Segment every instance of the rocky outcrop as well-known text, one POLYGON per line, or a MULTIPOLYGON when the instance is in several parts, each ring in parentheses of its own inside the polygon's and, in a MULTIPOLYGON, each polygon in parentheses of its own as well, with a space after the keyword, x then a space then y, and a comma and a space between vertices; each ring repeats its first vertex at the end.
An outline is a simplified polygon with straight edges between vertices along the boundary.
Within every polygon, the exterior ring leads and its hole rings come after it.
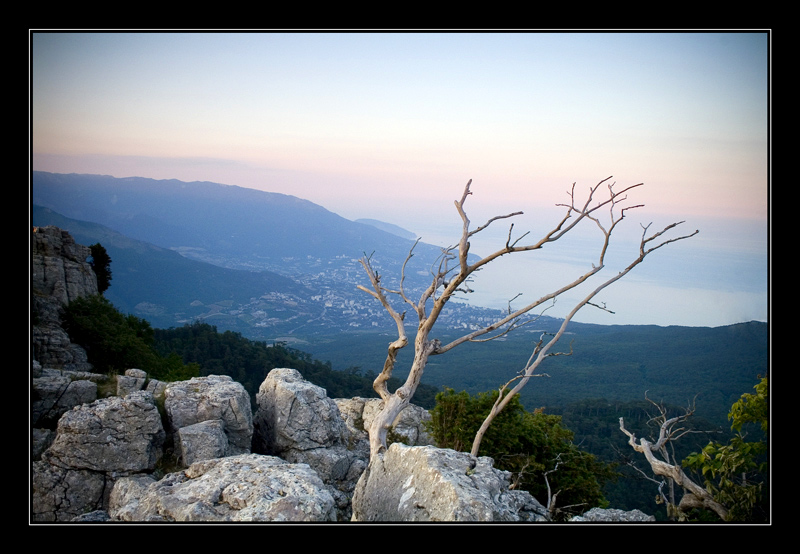
POLYGON ((39 428, 54 428, 60 417, 75 406, 92 402, 97 399, 97 382, 105 379, 105 376, 84 372, 68 371, 49 368, 42 368, 35 360, 32 365, 31 412, 31 418, 33 426, 39 428))
POLYGON ((213 375, 168 384, 165 389, 165 408, 172 431, 177 437, 177 443, 185 466, 214 453, 226 456, 250 453, 253 434, 253 418, 249 395, 243 386, 228 376, 219 376, 213 375), (207 446, 209 451, 203 451, 207 446))
MULTIPOLYGON (((175 521, 405 521, 530 522, 545 521, 546 510, 527 492, 510 489, 510 473, 495 469, 491 458, 473 458, 468 454, 427 446, 411 446, 398 441, 369 466, 365 425, 381 402, 368 399, 328 400, 324 390, 306 381, 293 369, 272 370, 260 389, 258 411, 252 427, 246 425, 249 399, 229 377, 211 376, 167 385, 164 394, 164 424, 151 391, 137 390, 122 397, 105 398, 75 407, 62 415, 54 433, 37 433, 43 454, 32 466, 32 521, 175 521), (166 445, 174 445, 179 466, 169 470, 159 461, 166 445), (240 453, 243 436, 273 453, 240 453)), ((413 406, 399 421, 401 430, 390 433, 395 439, 423 430, 423 410, 413 406)), ((640 521, 641 514, 605 510, 588 512, 581 521, 640 521)), ((146 389, 149 385, 136 369, 127 376, 146 389)))
POLYGON ((149 471, 153 471, 156 463, 161 456, 165 435, 160 416, 151 393, 137 392, 124 397, 112 397, 77 407, 64 414, 58 422, 55 439, 42 457, 43 461, 67 469, 83 469, 120 475, 149 471))
POLYGON ((546 521, 546 509, 527 492, 510 490, 510 473, 495 469, 491 458, 474 458, 468 454, 430 446, 414 447, 394 442, 385 453, 373 462, 360 479, 352 501, 352 521, 373 522, 443 522, 447 521, 482 522, 546 521))
POLYGON ((223 522, 316 522, 337 520, 334 500, 316 473, 306 464, 291 464, 277 457, 247 454, 196 462, 184 471, 169 474, 157 481, 149 476, 130 477, 117 482, 111 495, 108 512, 112 519, 120 521, 223 522))
POLYGON ((109 494, 115 480, 121 476, 153 471, 161 455, 165 436, 160 415, 149 392, 137 392, 123 398, 112 397, 79 406, 65 413, 60 419, 52 442, 32 468, 32 520, 37 521, 67 521, 79 515, 106 507, 109 494))
POLYGON ((87 261, 91 254, 90 248, 76 243, 68 232, 53 226, 33 227, 32 240, 32 255, 31 278, 32 289, 42 296, 64 305, 75 299, 98 293, 97 280, 93 270, 87 261))
POLYGON ((65 521, 89 512, 107 509, 110 492, 120 477, 154 475, 157 464, 164 454, 164 444, 176 444, 182 458, 195 461, 250 452, 252 432, 252 414, 248 396, 242 385, 225 376, 212 376, 171 384, 165 388, 160 382, 143 378, 141 370, 129 370, 123 385, 117 388, 124 393, 132 388, 163 390, 161 401, 165 407, 168 425, 165 431, 152 390, 135 390, 123 396, 115 396, 76 406, 62 415, 53 434, 43 430, 37 432, 36 461, 33 466, 32 520, 37 521, 65 521), (215 428, 223 446, 216 451, 210 448, 209 431, 215 428))
POLYGON ((91 253, 89 247, 77 244, 68 232, 52 226, 33 228, 31 243, 31 304, 33 324, 31 331, 31 345, 33 358, 49 368, 91 370, 84 350, 78 346, 70 343, 68 336, 60 326, 59 311, 61 307, 78 298, 98 294, 97 279, 87 260, 91 253))
POLYGON ((347 425, 339 410, 336 402, 328 397, 324 389, 305 380, 297 370, 286 368, 272 369, 260 387, 256 399, 258 407, 254 419, 254 435, 253 448, 255 452, 279 457, 290 462, 308 464, 327 485, 345 519, 349 513, 349 503, 353 488, 367 464, 369 451, 364 432, 347 425))

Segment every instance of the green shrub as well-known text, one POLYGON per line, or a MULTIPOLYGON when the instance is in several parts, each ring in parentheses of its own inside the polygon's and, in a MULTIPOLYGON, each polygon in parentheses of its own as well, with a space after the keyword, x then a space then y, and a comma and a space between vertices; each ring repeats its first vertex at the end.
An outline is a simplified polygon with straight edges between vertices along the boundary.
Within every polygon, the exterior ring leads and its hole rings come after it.
MULTIPOLYGON (((482 440, 479 455, 493 457, 496 468, 512 472, 514 487, 528 491, 546 506, 549 494, 557 494, 556 507, 561 506, 556 518, 566 518, 569 511, 580 512, 606 504, 602 491, 603 484, 617 476, 612 466, 604 463, 573 445, 573 432, 562 426, 560 416, 546 414, 541 410, 527 412, 516 396, 493 422, 482 440)), ((437 395, 435 407, 431 411, 429 430, 439 447, 469 452, 475 434, 497 398, 499 392, 493 391, 471 396, 464 391, 457 393, 450 388, 437 395)))
POLYGON ((71 341, 81 346, 86 350, 89 361, 97 371, 105 373, 121 373, 130 368, 138 368, 147 372, 151 378, 163 380, 179 380, 199 375, 199 368, 196 364, 185 366, 179 356, 162 357, 152 347, 154 331, 147 321, 132 315, 124 315, 100 294, 73 300, 62 310, 62 326, 67 332, 71 341))
POLYGON ((109 288, 112 278, 112 274, 110 266, 112 261, 105 248, 99 243, 90 245, 91 258, 89 262, 97 278, 98 291, 101 295, 109 288))
POLYGON ((732 421, 731 427, 736 433, 727 444, 712 441, 699 452, 689 455, 683 462, 683 466, 699 473, 704 480, 704 486, 713 495, 714 499, 728 509, 727 521, 748 522, 762 522, 768 519, 768 504, 765 493, 769 467, 767 458, 768 450, 767 436, 768 430, 768 378, 764 377, 755 387, 756 394, 745 393, 731 408, 728 419, 732 421), (750 434, 755 434, 758 440, 748 440, 748 431, 744 431, 748 426, 750 434))

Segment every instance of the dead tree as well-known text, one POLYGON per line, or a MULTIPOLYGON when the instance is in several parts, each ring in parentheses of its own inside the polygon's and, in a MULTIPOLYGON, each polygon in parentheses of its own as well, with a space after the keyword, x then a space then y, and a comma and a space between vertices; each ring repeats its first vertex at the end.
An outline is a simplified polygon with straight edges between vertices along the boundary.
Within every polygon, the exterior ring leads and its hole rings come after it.
POLYGON ((671 519, 681 512, 694 508, 705 508, 714 511, 722 520, 726 520, 728 511, 725 507, 715 500, 710 492, 689 478, 683 470, 679 461, 674 460, 668 453, 668 445, 690 431, 681 425, 695 412, 693 408, 687 408, 684 414, 669 418, 664 407, 651 401, 659 410, 660 415, 652 419, 659 424, 659 434, 657 439, 652 442, 644 438, 636 439, 635 435, 624 427, 624 418, 620 417, 619 422, 621 431, 629 437, 628 444, 636 451, 644 455, 654 474, 669 479, 670 488, 669 497, 659 488, 659 492, 668 509, 668 514, 671 519), (682 488, 684 493, 679 503, 675 503, 675 485, 682 488))
MULTIPOLYGON (((518 212, 492 217, 483 225, 472 230, 464 207, 470 192, 471 179, 467 184, 460 199, 454 202, 463 223, 460 242, 444 250, 431 271, 432 280, 416 302, 408 297, 404 285, 406 264, 413 255, 414 246, 404 261, 398 289, 387 289, 368 257, 360 259, 372 287, 358 286, 379 301, 395 323, 398 337, 389 346, 383 369, 373 383, 373 387, 383 401, 383 409, 374 420, 369 430, 371 459, 385 451, 387 433, 397 416, 409 403, 419 384, 430 356, 442 354, 466 342, 492 340, 536 318, 531 313, 543 308, 567 292, 586 282, 602 270, 612 232, 625 216, 627 211, 641 206, 621 206, 627 198, 627 192, 644 184, 638 183, 616 192, 609 176, 590 189, 584 204, 576 204, 574 183, 569 194, 570 204, 559 204, 567 210, 562 219, 538 241, 521 244, 528 232, 514 239, 512 223, 504 246, 471 264, 469 260, 470 239, 497 221, 522 215, 518 212), (599 260, 572 281, 517 310, 508 309, 507 313, 492 324, 464 335, 446 344, 431 336, 435 323, 450 299, 459 292, 471 292, 469 285, 473 273, 505 255, 538 250, 562 238, 584 220, 594 222, 602 232, 599 260), (417 316, 417 331, 414 343, 414 358, 406 381, 392 394, 386 386, 395 366, 398 352, 409 343, 405 328, 405 311, 398 312, 389 301, 389 295, 397 295, 417 316), (595 198, 602 185, 608 193, 600 199, 595 198), (608 222, 601 221, 601 215, 606 209, 608 222)), ((660 237, 681 223, 674 223, 647 238, 647 227, 644 228, 638 256, 625 270, 607 280, 576 305, 565 319, 560 329, 549 341, 540 343, 510 394, 500 394, 499 400, 479 432, 473 447, 473 455, 477 455, 480 440, 493 419, 528 381, 544 359, 555 354, 550 352, 563 334, 568 324, 580 308, 588 304, 605 309, 591 302, 596 294, 628 273, 651 252, 669 243, 693 236, 698 232, 667 240, 660 237)))

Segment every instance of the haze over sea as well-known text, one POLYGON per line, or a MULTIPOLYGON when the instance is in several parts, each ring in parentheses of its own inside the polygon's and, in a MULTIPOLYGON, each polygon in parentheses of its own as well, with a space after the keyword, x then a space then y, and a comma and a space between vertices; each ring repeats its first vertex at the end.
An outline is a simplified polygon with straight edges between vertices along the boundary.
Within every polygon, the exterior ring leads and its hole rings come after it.
MULTIPOLYGON (((123 33, 31 31, 31 170, 209 181, 295 195, 321 205, 349 219, 374 218, 405 227, 433 244, 454 245, 462 226, 453 204, 470 178, 474 181, 467 208, 474 227, 497 215, 523 210, 513 230, 538 239, 560 219, 570 186, 575 182, 577 198, 609 175, 619 188, 645 182, 630 193, 630 203, 645 205, 630 212, 614 242, 606 272, 611 276, 636 256, 643 224, 653 231, 685 219, 674 235, 700 230, 699 235, 660 250, 597 299, 616 313, 586 308, 575 320, 595 323, 715 326, 769 318, 769 91, 770 35, 767 31, 610 33, 606 32, 308 33, 123 33)), ((588 226, 574 238, 526 257, 505 259, 481 273, 471 302, 501 307, 519 292, 515 305, 538 297, 596 261, 596 230, 588 226)), ((509 225, 497 221, 484 236, 472 241, 472 252, 486 254, 505 242, 509 225)), ((562 317, 572 305, 567 297, 546 313, 562 317)))

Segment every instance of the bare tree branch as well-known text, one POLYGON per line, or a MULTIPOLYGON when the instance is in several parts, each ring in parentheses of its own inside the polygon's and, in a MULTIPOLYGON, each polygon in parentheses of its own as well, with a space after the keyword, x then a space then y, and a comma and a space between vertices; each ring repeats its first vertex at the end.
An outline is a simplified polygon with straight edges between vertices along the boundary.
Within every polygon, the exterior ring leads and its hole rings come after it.
MULTIPOLYGON (((522 215, 520 211, 493 217, 473 231, 465 209, 466 200, 471 194, 471 180, 467 183, 460 199, 454 202, 462 222, 462 232, 457 246, 445 248, 431 267, 431 283, 421 294, 418 302, 413 302, 406 294, 404 287, 406 265, 413 255, 413 246, 403 265, 399 290, 390 290, 384 286, 378 273, 372 267, 370 257, 365 256, 361 261, 372 287, 357 287, 378 300, 396 324, 398 338, 390 344, 384 367, 373 386, 384 401, 383 412, 375 418, 369 434, 372 456, 385 450, 387 430, 398 414, 408 403, 420 381, 429 356, 444 353, 465 342, 492 340, 535 320, 540 316, 522 317, 586 282, 602 270, 613 230, 624 218, 627 211, 641 206, 622 207, 628 192, 642 184, 631 185, 616 193, 609 177, 589 189, 585 203, 581 206, 576 204, 575 183, 569 193, 571 203, 558 205, 566 208, 563 218, 537 241, 526 244, 520 243, 529 233, 513 238, 514 224, 510 225, 506 241, 502 248, 469 264, 470 239, 497 221, 522 215), (566 284, 515 310, 510 305, 507 313, 491 324, 458 337, 445 345, 429 337, 434 325, 450 298, 458 292, 471 292, 469 285, 473 273, 502 256, 536 250, 563 237, 584 219, 594 222, 601 231, 603 238, 596 263, 566 284), (406 382, 392 395, 386 388, 386 381, 390 378, 396 362, 397 351, 409 344, 404 327, 404 313, 398 313, 388 301, 387 294, 398 294, 417 314, 417 330, 414 347, 414 359, 406 382), (605 199, 595 199, 597 192, 604 184, 609 194, 605 199), (598 215, 605 208, 611 221, 605 226, 598 215)), ((577 304, 567 316, 556 334, 548 341, 539 343, 527 365, 516 380, 516 384, 508 395, 502 395, 499 403, 487 419, 473 445, 475 455, 485 429, 513 396, 527 383, 544 359, 557 354, 549 352, 562 336, 567 326, 579 309, 588 304, 600 308, 592 301, 598 293, 628 273, 652 251, 666 244, 687 238, 696 233, 655 243, 659 236, 679 224, 672 224, 653 236, 646 237, 647 226, 640 245, 639 256, 625 270, 608 279, 577 304)))
MULTIPOLYGON (((509 395, 498 405, 492 409, 476 435, 471 454, 477 456, 482 438, 492 422, 510 401, 513 395, 519 393, 539 366, 549 355, 550 348, 556 344, 564 334, 568 325, 581 308, 586 305, 600 292, 624 276, 645 259, 646 255, 664 244, 663 243, 646 251, 640 245, 640 256, 621 272, 602 283, 587 296, 576 304, 563 321, 558 331, 548 343, 540 349, 534 362, 528 364, 525 370, 525 375, 516 385, 509 395)), ((593 267, 592 271, 587 273, 588 276, 592 275, 602 268, 602 263, 609 241, 611 230, 606 233, 603 249, 600 258, 600 267, 593 267)), ((692 237, 696 232, 674 240, 692 237)), ((652 240, 643 238, 642 245, 647 240, 652 240)), ((569 286, 566 290, 573 287, 569 286)), ((676 225, 672 224, 670 228, 676 225)))
MULTIPOLYGON (((654 474, 665 477, 688 492, 684 497, 688 496, 685 506, 697 507, 701 506, 712 510, 724 521, 727 517, 727 509, 716 501, 708 490, 696 483, 686 475, 679 463, 671 463, 665 447, 669 443, 687 432, 682 428, 675 429, 675 426, 683 422, 692 415, 694 409, 687 409, 686 413, 669 419, 663 407, 656 405, 660 411, 660 416, 654 419, 661 421, 658 438, 655 442, 651 442, 644 438, 636 439, 635 435, 625 428, 623 417, 619 418, 620 430, 629 437, 628 444, 637 452, 642 453, 649 464, 654 474), (657 453, 661 455, 663 459, 656 457, 657 453)), ((675 506, 674 497, 670 503, 675 506)), ((684 504, 683 499, 679 506, 684 504)))

